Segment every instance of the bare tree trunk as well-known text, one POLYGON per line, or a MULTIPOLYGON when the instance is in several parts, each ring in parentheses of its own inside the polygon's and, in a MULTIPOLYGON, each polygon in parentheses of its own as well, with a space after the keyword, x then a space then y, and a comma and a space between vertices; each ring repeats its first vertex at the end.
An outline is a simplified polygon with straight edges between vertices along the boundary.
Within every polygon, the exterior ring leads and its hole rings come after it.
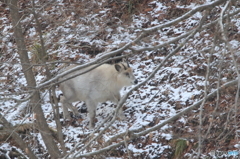
MULTIPOLYGON (((66 147, 65 147, 63 135, 62 130, 62 126, 60 122, 59 108, 57 99, 55 91, 55 86, 53 86, 53 87, 49 89, 49 93, 50 97, 49 96, 50 100, 52 98, 54 100, 51 100, 53 110, 54 118, 54 119, 56 123, 58 140, 61 146, 62 152, 63 150, 63 155, 65 155, 67 151, 66 147)), ((36 29, 39 34, 40 42, 41 46, 40 55, 41 63, 45 65, 47 80, 50 80, 51 78, 51 73, 46 63, 48 60, 48 56, 47 51, 46 51, 44 42, 42 34, 42 28, 40 23, 38 19, 38 15, 35 10, 35 0, 32 0, 32 12, 34 16, 36 23, 36 29)))
MULTIPOLYGON (((27 81, 28 87, 32 89, 35 88, 36 84, 35 78, 31 68, 29 59, 25 44, 21 26, 20 23, 20 16, 18 10, 17 4, 17 0, 8 0, 7 2, 10 9, 10 14, 12 18, 12 23, 14 31, 14 34, 22 66, 23 71, 26 79, 27 81)), ((33 96, 30 101, 30 104, 35 114, 36 119, 36 123, 40 131, 41 135, 51 157, 52 158, 59 158, 61 154, 53 138, 46 121, 40 104, 40 96, 39 92, 34 90, 35 92, 33 96)))

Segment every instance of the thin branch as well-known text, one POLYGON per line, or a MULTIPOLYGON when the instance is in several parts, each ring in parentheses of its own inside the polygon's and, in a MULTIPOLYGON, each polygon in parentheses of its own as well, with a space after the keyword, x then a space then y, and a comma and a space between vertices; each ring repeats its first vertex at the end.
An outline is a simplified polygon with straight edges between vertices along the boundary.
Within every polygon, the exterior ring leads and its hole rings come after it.
MULTIPOLYGON (((234 113, 235 111, 234 119, 234 123, 236 128, 237 128, 237 124, 238 108, 239 93, 240 89, 240 74, 238 68, 237 61, 236 61, 233 49, 230 43, 229 42, 228 38, 226 34, 226 31, 224 30, 223 19, 223 15, 226 11, 230 4, 231 0, 229 0, 225 5, 221 12, 219 22, 220 30, 222 34, 222 37, 231 54, 232 60, 235 68, 235 72, 236 72, 239 83, 238 82, 237 91, 235 96, 234 113)), ((229 112, 228 116, 230 114, 229 112)), ((237 134, 236 135, 237 137, 237 134)))
MULTIPOLYGON (((129 49, 136 51, 134 52, 148 51, 155 50, 163 47, 172 43, 174 43, 182 39, 183 38, 187 37, 189 35, 194 31, 192 30, 191 30, 187 32, 182 34, 179 36, 175 38, 173 38, 169 40, 168 41, 158 45, 154 46, 146 47, 138 49, 130 47, 132 48, 129 49)), ((219 22, 219 18, 217 19, 216 20, 211 22, 208 24, 203 25, 201 29, 199 30, 203 30, 208 28, 212 26, 213 25, 217 24, 219 22)), ((223 16, 223 19, 225 19, 229 16, 233 16, 239 13, 240 11, 240 9, 237 9, 237 10, 228 15, 223 16)))
MULTIPOLYGON (((12 98, 12 97, 6 98, 4 97, 5 98, 0 98, 2 100, 11 100, 16 102, 19 103, 25 102, 29 100, 30 98, 31 100, 31 96, 32 97, 34 93, 31 91, 32 92, 28 92, 31 94, 27 96, 27 97, 23 99, 12 98)), ((1 95, 0 93, 0 96, 7 96, 5 95, 1 95)))
MULTIPOLYGON (((160 68, 164 65, 167 60, 178 52, 186 43, 192 36, 194 36, 201 27, 203 23, 204 19, 205 21, 205 15, 204 17, 200 23, 200 24, 185 40, 184 39, 182 43, 180 43, 178 47, 169 54, 166 57, 154 70, 145 80, 136 86, 134 87, 121 98, 118 104, 114 113, 114 115, 112 119, 103 130, 99 132, 99 134, 88 142, 80 151, 75 153, 73 156, 75 157, 83 150, 87 147, 95 140, 107 130, 115 121, 117 117, 117 113, 122 106, 125 102, 132 91, 137 89, 138 88, 143 85, 152 78, 154 77, 154 76, 160 68)), ((66 157, 67 156, 63 157, 66 158, 66 157)))
MULTIPOLYGON (((127 98, 129 93, 133 90, 141 86, 142 85, 152 77, 153 75, 154 77, 155 71, 157 71, 162 65, 160 64, 155 70, 154 72, 153 70, 152 76, 150 74, 149 78, 148 78, 144 81, 138 85, 136 86, 132 89, 122 98, 121 98, 120 102, 123 101, 125 101, 124 98, 127 98)), ((181 46, 182 46, 184 45, 179 45, 179 47, 175 50, 176 51, 171 53, 163 60, 162 64, 166 62, 165 61, 177 52, 179 48, 180 50, 181 46)), ((187 38, 188 39, 194 35, 195 34, 190 34, 192 35, 187 38)), ((201 27, 198 28, 193 32, 196 33, 196 31, 201 27)), ((77 152, 74 156, 76 157, 76 156, 80 157, 76 154, 78 154, 77 152)), ((119 105, 120 106, 119 104, 116 111, 116 113, 119 107, 120 109, 119 105)), ((187 41, 185 39, 185 41, 183 43, 187 41)), ((119 143, 122 144, 124 143, 119 143)), ((82 156, 81 154, 80 156, 82 156)))
POLYGON ((202 146, 202 135, 201 131, 203 124, 202 118, 203 116, 203 108, 205 104, 207 95, 208 93, 208 87, 210 72, 210 65, 212 56, 214 51, 215 45, 215 41, 216 37, 214 37, 214 42, 207 61, 207 70, 205 78, 204 93, 204 95, 203 102, 201 103, 199 115, 199 121, 198 138, 198 151, 197 158, 200 158, 202 146))
MULTIPOLYGON (((145 47, 141 49, 137 49, 129 48, 131 50, 138 51, 155 50, 164 46, 168 44, 174 43, 175 42, 183 38, 188 36, 188 35, 192 33, 192 30, 190 31, 168 41, 156 46, 152 47, 145 47)), ((83 63, 76 62, 66 61, 53 61, 51 62, 46 62, 46 64, 35 64, 23 63, 24 65, 35 66, 42 66, 54 64, 63 63, 71 64, 75 64, 79 65, 83 63)), ((207 28, 217 23, 218 21, 219 23, 219 19, 216 20, 210 23, 203 26, 202 29, 202 30, 207 28)), ((228 15, 229 16, 233 16, 239 13, 240 11, 240 9, 236 9, 236 10, 228 15)), ((0 62, 0 64, 5 64, 3 63, 12 64, 19 64, 19 65, 22 63, 10 62, 0 62)), ((222 17, 224 18, 222 19, 224 19, 228 16, 226 15, 222 17)), ((113 52, 109 52, 109 54, 114 52, 112 51, 113 52)), ((113 56, 116 54, 114 53, 112 56, 113 56)), ((123 51, 122 49, 120 52, 123 51)), ((116 55, 118 53, 117 51, 116 55)), ((101 53, 104 54, 106 53, 101 53)), ((95 64, 94 62, 93 64, 95 64)))
MULTIPOLYGON (((206 101, 207 93, 208 95, 207 91, 208 92, 207 88, 210 70, 210 61, 214 50, 215 44, 215 43, 214 41, 214 45, 213 45, 211 50, 210 55, 208 58, 208 65, 205 79, 204 94, 203 102, 201 103, 199 115, 199 122, 200 120, 199 124, 198 137, 199 144, 198 142, 198 151, 197 158, 199 158, 201 154, 202 138, 201 133, 202 123, 203 123, 202 121, 203 107, 206 101)), ((208 14, 209 14, 209 10, 207 10, 203 18, 205 20, 208 14)), ((215 37, 214 39, 216 39, 215 37)))
MULTIPOLYGON (((158 130, 167 124, 178 119, 179 118, 183 115, 200 106, 203 101, 203 99, 190 106, 187 108, 186 108, 175 115, 164 121, 163 122, 145 130, 137 133, 135 133, 133 132, 138 130, 137 129, 133 130, 129 130, 129 136, 130 136, 129 140, 127 138, 127 142, 131 140, 147 134, 153 131, 158 130)), ((113 144, 111 145, 96 151, 79 155, 75 156, 78 157, 89 157, 91 156, 100 154, 114 148, 119 147, 119 146, 124 144, 125 141, 120 141, 119 143, 113 144)), ((223 85, 218 89, 207 95, 206 100, 213 98, 217 93, 219 91, 223 91, 228 87, 234 86, 234 85, 238 84, 238 79, 231 81, 223 85)), ((124 134, 125 136, 126 132, 125 132, 121 134, 124 134)))
MULTIPOLYGON (((131 49, 132 43, 140 40, 144 37, 148 35, 146 34, 149 33, 158 29, 160 29, 167 26, 166 25, 169 25, 170 26, 177 23, 179 19, 174 20, 176 21, 170 21, 173 23, 167 23, 164 25, 162 25, 155 27, 143 30, 139 37, 134 40, 132 41, 134 42, 129 43, 123 47, 119 49, 118 48, 118 52, 120 49, 120 52, 126 49, 131 49)), ((116 49, 115 53, 114 51, 104 55, 99 58, 91 63, 85 65, 75 69, 78 70, 78 69, 87 67, 91 65, 95 62, 96 62, 95 64, 101 63, 99 65, 104 62, 101 61, 110 61, 105 59, 107 59, 107 58, 117 54, 118 53, 116 49)), ((58 76, 58 78, 51 79, 37 86, 37 89, 41 89, 42 88, 50 85, 50 87, 52 83, 56 84, 56 82, 58 79, 62 77, 63 76, 58 76)), ((214 6, 219 4, 222 3, 222 0, 219 0, 212 3, 206 5, 202 5, 202 7, 209 7, 209 5, 214 6)), ((171 55, 171 53, 166 57, 167 59, 163 61, 166 62, 168 58, 169 58, 175 54, 184 44, 187 40, 185 40, 176 50, 176 52, 171 55)), ((180 17, 180 18, 184 18, 180 20, 180 21, 189 17, 194 14, 194 12, 187 13, 183 15, 185 16, 180 17)), ((186 38, 189 34, 190 35, 189 38, 193 35, 194 35, 194 31, 189 31, 185 36, 186 38)), ((117 110, 123 105, 119 104, 118 105, 118 106, 115 112, 115 113, 114 117, 116 116, 117 112, 117 110)), ((158 67, 158 69, 157 70, 161 68, 163 66, 162 62, 160 65, 162 64, 162 66, 158 67)), ((138 87, 133 87, 136 89, 140 87, 141 85, 138 85, 138 87)), ((69 71, 70 72, 64 72, 67 74, 63 75, 64 76, 71 72, 69 71)), ((123 98, 122 102, 123 104, 126 100, 126 99, 124 100, 123 98)), ((111 120, 111 122, 115 122, 115 118, 113 118, 114 120, 111 120)), ((127 138, 123 141, 127 142, 127 138)), ((154 73, 153 76, 149 78, 148 79, 148 80, 154 76, 154 73)), ((199 10, 199 7, 201 8, 201 6, 200 6, 198 7, 197 7, 199 10)), ((195 13, 196 13, 197 11, 197 9, 196 8, 195 13)), ((176 40, 180 37, 174 39, 176 40)), ((184 37, 182 36, 181 36, 182 39, 184 37)), ((130 92, 135 89, 132 89, 130 92)), ((71 71, 75 71, 75 70, 71 70, 71 71)), ((125 96, 126 98, 129 96, 125 96)), ((108 124, 108 126, 110 125, 112 124, 108 124)), ((105 131, 101 131, 102 133, 105 131)), ((86 72, 89 71, 88 69, 86 72)), ((205 9, 207 8, 202 8, 205 9)), ((155 49, 157 48, 152 48, 155 49)), ((93 69, 96 67, 92 68, 93 69)), ((143 85, 144 83, 141 84, 143 85)), ((110 60, 112 60, 111 58, 110 60)), ((46 65, 45 63, 44 65, 46 65)), ((73 78, 72 76, 71 78, 73 78)), ((61 80, 60 82, 62 82, 61 80)), ((103 122, 102 124, 104 124, 103 122)), ((107 126, 106 128, 108 128, 107 126)), ((89 143, 91 143, 90 141, 89 143)))
MULTIPOLYGON (((221 57, 222 57, 219 64, 218 76, 217 87, 217 91, 220 86, 221 76, 221 75, 223 68, 223 64, 226 53, 226 49, 224 49, 223 53, 221 57)), ((220 98, 220 93, 218 90, 216 97, 217 95, 216 101, 216 105, 212 114, 211 118, 214 119, 215 119, 216 115, 216 112, 219 106, 220 98)), ((206 139, 208 135, 209 134, 211 129, 213 125, 213 121, 215 120, 211 120, 207 131, 205 135, 204 139, 206 139)))
POLYGON ((175 24, 188 18, 194 14, 200 11, 212 8, 225 2, 227 0, 218 0, 216 1, 215 1, 211 3, 206 4, 198 6, 192 9, 188 12, 181 16, 182 17, 176 18, 176 19, 169 22, 164 23, 164 24, 159 25, 146 29, 143 30, 147 32, 152 32, 163 28, 171 26, 175 24))
POLYGON ((40 89, 61 83, 65 81, 80 75, 83 74, 87 73, 88 72, 101 65, 112 60, 114 60, 122 58, 129 56, 130 55, 122 55, 124 56, 119 56, 110 58, 103 61, 100 60, 102 59, 95 60, 94 63, 92 62, 80 65, 81 66, 77 66, 67 71, 65 71, 62 73, 61 73, 53 78, 51 78, 51 79, 40 84, 36 87, 36 89, 40 89), (58 81, 59 79, 69 74, 78 70, 78 71, 87 67, 89 67, 90 65, 91 67, 82 72, 78 73, 75 75, 65 79, 60 80, 62 81, 58 81), (92 65, 95 64, 97 65, 92 65), (56 82, 57 80, 58 82, 56 82))
MULTIPOLYGON (((93 61, 82 65, 70 70, 70 72, 67 71, 43 83, 39 85, 38 85, 36 89, 40 89, 44 87, 46 87, 51 84, 58 80, 60 78, 70 73, 80 69, 85 68, 94 64, 97 64, 102 62, 102 61, 112 57, 123 51, 127 49, 133 50, 133 48, 131 48, 131 46, 139 41, 143 38, 145 37, 151 32, 176 23, 178 22, 178 20, 175 20, 171 21, 165 25, 161 25, 156 27, 151 27, 153 28, 146 29, 134 40, 128 43, 122 47, 116 50, 106 53, 106 52, 101 54, 103 55, 93 61)), ((206 9, 210 7, 213 7, 224 2, 224 0, 219 0, 212 3, 210 3, 206 5, 202 5, 190 11, 183 15, 184 18, 179 17, 182 19, 185 19, 199 11, 202 10, 206 9)), ((237 11, 232 14, 238 14, 236 13, 240 12, 240 9, 237 10, 237 11)), ((192 33, 190 30, 189 34, 185 35, 185 37, 191 34, 192 33)), ((163 44, 160 45, 163 46, 167 44, 165 43, 163 44)), ((161 46, 156 46, 159 47, 161 46)), ((141 50, 136 50, 139 51, 141 50)), ((156 49, 155 47, 154 49, 156 49)))

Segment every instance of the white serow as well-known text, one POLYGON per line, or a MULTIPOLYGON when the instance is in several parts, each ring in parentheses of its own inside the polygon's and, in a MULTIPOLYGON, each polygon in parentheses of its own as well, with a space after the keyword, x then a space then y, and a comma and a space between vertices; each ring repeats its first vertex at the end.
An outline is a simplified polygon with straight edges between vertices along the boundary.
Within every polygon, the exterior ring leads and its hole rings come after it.
MULTIPOLYGON (((102 103, 107 101, 111 101, 117 103, 120 99, 120 91, 123 87, 132 85, 138 83, 138 81, 133 74, 133 70, 126 61, 125 61, 112 65, 108 64, 104 64, 86 73, 73 78, 66 81, 60 84, 60 88, 63 93, 63 95, 60 100, 62 104, 64 119, 71 119, 70 115, 68 111, 68 108, 73 111, 74 115, 79 116, 78 111, 76 107, 72 106, 72 102, 79 101, 83 101, 86 103, 89 115, 90 122, 89 127, 92 128, 95 126, 95 120, 96 108, 98 103, 102 103)), ((89 66, 88 68, 78 71, 76 71, 62 78, 62 79, 66 79, 70 77, 78 74, 90 68, 89 66)), ((125 117, 121 107, 119 111, 118 115, 121 119, 125 117)), ((72 65, 69 69, 74 67, 72 65)))

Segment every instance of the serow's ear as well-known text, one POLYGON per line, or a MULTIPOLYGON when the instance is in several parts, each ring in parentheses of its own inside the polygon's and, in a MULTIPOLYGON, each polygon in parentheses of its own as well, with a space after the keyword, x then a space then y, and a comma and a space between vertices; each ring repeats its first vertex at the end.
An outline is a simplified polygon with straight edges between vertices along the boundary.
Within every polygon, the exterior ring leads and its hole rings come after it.
POLYGON ((121 70, 121 66, 117 64, 115 64, 115 68, 119 73, 121 70))

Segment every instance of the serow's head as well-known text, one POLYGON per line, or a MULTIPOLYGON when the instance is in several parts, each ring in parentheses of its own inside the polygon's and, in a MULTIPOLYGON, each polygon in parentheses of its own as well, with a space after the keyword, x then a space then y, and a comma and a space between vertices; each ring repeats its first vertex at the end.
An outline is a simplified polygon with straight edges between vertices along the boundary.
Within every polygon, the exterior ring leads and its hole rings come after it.
POLYGON ((118 74, 118 79, 124 86, 128 86, 133 85, 138 83, 138 81, 133 74, 133 70, 132 69, 126 61, 125 61, 115 64, 115 69, 117 70, 118 74))

